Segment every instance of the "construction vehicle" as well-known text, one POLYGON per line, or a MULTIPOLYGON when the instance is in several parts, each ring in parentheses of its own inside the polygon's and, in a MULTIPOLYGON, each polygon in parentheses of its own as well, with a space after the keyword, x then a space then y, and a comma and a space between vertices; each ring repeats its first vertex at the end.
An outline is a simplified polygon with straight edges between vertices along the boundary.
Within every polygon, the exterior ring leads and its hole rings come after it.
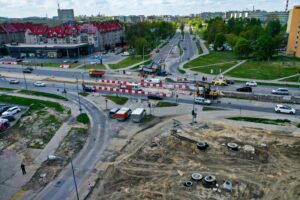
POLYGON ((218 86, 228 86, 228 84, 226 80, 222 78, 217 78, 219 79, 214 79, 212 82, 213 85, 218 86))
POLYGON ((196 94, 197 96, 201 96, 205 98, 211 98, 215 99, 218 98, 218 97, 223 95, 224 94, 220 91, 215 89, 211 89, 211 84, 207 82, 201 81, 195 81, 194 83, 196 87, 196 94))
POLYGON ((105 73, 105 71, 102 71, 94 69, 90 69, 89 71, 89 75, 90 77, 94 77, 98 78, 103 76, 105 73))
POLYGON ((144 66, 140 66, 139 70, 144 72, 145 73, 151 74, 159 76, 166 76, 167 74, 165 70, 165 65, 164 63, 160 63, 160 64, 154 61, 153 61, 148 65, 144 66))

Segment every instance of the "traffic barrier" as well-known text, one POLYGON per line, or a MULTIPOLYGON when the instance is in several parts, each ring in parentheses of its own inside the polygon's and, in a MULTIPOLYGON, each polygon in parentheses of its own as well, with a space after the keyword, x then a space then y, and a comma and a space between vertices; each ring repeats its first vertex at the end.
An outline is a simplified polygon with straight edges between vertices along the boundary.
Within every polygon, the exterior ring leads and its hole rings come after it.
POLYGON ((172 92, 171 94, 159 92, 158 93, 154 92, 150 92, 134 90, 123 89, 111 87, 98 86, 94 86, 94 88, 98 91, 114 92, 128 94, 133 94, 146 96, 145 95, 157 94, 163 97, 170 97, 172 96, 172 92))
POLYGON ((2 64, 11 65, 17 65, 18 63, 14 61, 3 61, 2 64))

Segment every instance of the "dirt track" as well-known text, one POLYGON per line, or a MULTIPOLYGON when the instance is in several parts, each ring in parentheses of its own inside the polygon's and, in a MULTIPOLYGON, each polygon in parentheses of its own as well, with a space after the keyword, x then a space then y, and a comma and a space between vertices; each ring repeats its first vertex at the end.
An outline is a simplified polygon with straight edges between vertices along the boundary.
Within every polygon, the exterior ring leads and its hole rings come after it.
POLYGON ((220 124, 204 123, 195 128, 187 124, 183 124, 177 127, 177 134, 195 141, 206 140, 210 146, 207 151, 200 151, 195 144, 175 137, 171 133, 172 122, 168 120, 150 129, 138 134, 131 144, 128 144, 122 153, 101 175, 100 180, 89 199, 197 199, 288 199, 298 199, 300 195, 300 146, 300 138, 285 132, 273 132, 265 130, 220 124), (204 175, 215 175, 219 186, 219 190, 204 187, 202 183, 194 183, 193 187, 188 189, 184 187, 183 182, 190 180, 192 172, 198 172, 204 175), (230 180, 233 185, 233 192, 227 192, 222 187, 224 180, 230 180), (229 151, 225 145, 229 142, 236 142, 240 147, 238 151, 229 151), (249 145, 255 148, 254 153, 246 149, 244 145, 249 145), (157 143, 155 147, 152 142, 157 143))

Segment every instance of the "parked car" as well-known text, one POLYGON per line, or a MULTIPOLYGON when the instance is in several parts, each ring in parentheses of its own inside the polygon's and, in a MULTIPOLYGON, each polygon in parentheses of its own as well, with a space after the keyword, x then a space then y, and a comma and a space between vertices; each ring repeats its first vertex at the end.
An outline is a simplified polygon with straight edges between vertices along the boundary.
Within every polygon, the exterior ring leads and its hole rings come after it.
POLYGON ((37 87, 46 87, 46 84, 44 82, 38 81, 34 83, 34 86, 37 87))
POLYGON ((15 121, 15 117, 11 115, 12 116, 1 116, 2 119, 6 119, 10 122, 15 121))
POLYGON ((211 100, 203 98, 204 97, 197 97, 195 100, 195 104, 211 105, 209 104, 211 104, 211 100))
POLYGON ((19 84, 20 82, 20 81, 16 79, 13 79, 9 80, 9 83, 12 84, 19 84))
POLYGON ((74 60, 73 63, 75 64, 79 62, 78 60, 74 60))
POLYGON ((111 118, 115 118, 115 114, 121 109, 119 108, 112 108, 109 113, 109 117, 111 118))
POLYGON ((297 111, 293 108, 289 106, 285 105, 276 105, 275 110, 274 108, 275 112, 282 113, 291 114, 295 114, 296 112, 297 111))
POLYGON ((137 122, 138 123, 142 121, 146 116, 146 110, 143 108, 137 108, 132 112, 131 116, 131 120, 134 122, 137 122))
POLYGON ((0 114, 1 114, 6 111, 11 107, 6 105, 5 106, 1 106, 0 109, 0 114))
POLYGON ((16 114, 22 110, 17 106, 16 106, 9 108, 9 109, 4 112, 3 112, 1 116, 5 116, 3 117, 7 116, 11 116, 16 114))
POLYGON ((246 86, 252 87, 256 87, 257 86, 257 82, 255 81, 248 81, 247 83, 246 81, 246 86))
POLYGON ((32 73, 33 69, 33 68, 28 67, 24 69, 23 68, 23 73, 32 73))
POLYGON ((272 94, 283 95, 289 95, 289 93, 288 89, 282 88, 277 88, 279 89, 272 90, 272 94))
POLYGON ((129 108, 124 108, 126 107, 122 108, 116 112, 114 117, 119 121, 123 121, 130 117, 130 116, 132 112, 133 111, 129 108))
POLYGON ((148 94, 148 99, 157 100, 162 100, 163 98, 157 94, 150 94, 149 96, 148 94))
POLYGON ((252 88, 248 86, 244 86, 246 87, 237 88, 236 91, 241 92, 252 92, 252 88))

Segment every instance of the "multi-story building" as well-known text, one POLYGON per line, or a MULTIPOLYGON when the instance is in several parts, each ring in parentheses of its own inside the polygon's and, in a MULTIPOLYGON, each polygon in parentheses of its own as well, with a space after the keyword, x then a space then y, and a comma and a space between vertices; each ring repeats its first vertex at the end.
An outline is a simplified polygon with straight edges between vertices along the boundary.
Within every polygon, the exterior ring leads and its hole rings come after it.
POLYGON ((294 6, 290 13, 288 27, 287 26, 287 31, 289 34, 289 36, 287 48, 287 54, 292 55, 293 55, 300 58, 300 17, 300 5, 298 6, 294 6))
POLYGON ((278 19, 282 25, 287 24, 289 16, 289 13, 287 12, 265 12, 267 11, 255 10, 257 11, 249 12, 248 17, 249 18, 254 18, 259 19, 262 23, 266 23, 273 20, 278 19))
POLYGON ((74 21, 75 19, 74 14, 74 10, 72 9, 58 9, 58 19, 63 23, 65 23, 70 21, 74 21))
POLYGON ((200 12, 200 17, 204 20, 208 20, 213 19, 218 17, 223 18, 225 18, 225 13, 223 12, 202 12, 201 14, 200 12))

